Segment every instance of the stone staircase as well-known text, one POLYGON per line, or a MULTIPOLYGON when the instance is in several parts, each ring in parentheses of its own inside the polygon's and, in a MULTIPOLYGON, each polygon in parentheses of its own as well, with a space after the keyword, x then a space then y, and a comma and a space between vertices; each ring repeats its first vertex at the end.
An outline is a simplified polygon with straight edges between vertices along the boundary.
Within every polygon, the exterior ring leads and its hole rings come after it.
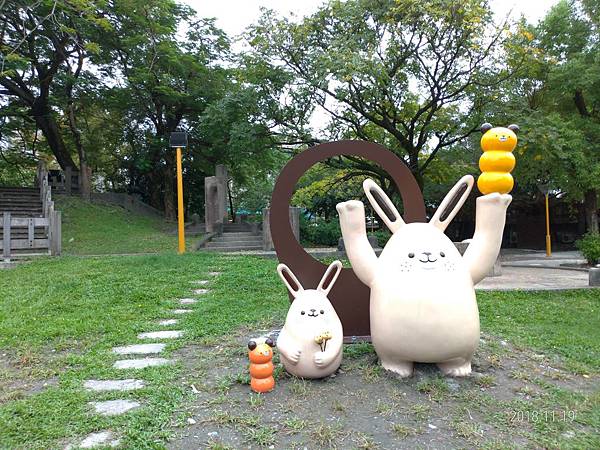
POLYGON ((258 235, 250 231, 250 226, 247 224, 228 224, 223 225, 223 234, 215 237, 207 243, 204 249, 207 250, 221 252, 228 252, 254 250, 263 250, 263 240, 262 235, 258 235))

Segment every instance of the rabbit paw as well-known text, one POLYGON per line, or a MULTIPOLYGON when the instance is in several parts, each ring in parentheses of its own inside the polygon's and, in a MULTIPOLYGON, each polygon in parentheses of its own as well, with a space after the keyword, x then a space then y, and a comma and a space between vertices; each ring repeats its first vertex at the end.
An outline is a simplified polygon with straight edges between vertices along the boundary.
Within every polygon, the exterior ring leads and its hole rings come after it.
POLYGON ((317 367, 321 368, 325 366, 326 366, 326 362, 325 353, 321 351, 314 354, 314 362, 317 367))
POLYGON ((352 200, 351 201, 341 202, 336 205, 336 209, 338 212, 340 217, 340 221, 344 222, 349 228, 356 229, 365 228, 365 214, 364 205, 361 201, 352 200))
POLYGON ((296 349, 296 350, 291 351, 288 356, 288 358, 293 364, 297 364, 299 361, 301 354, 302 353, 300 349, 296 349))
POLYGON ((510 204, 512 200, 512 196, 508 194, 501 194, 496 192, 481 196, 479 201, 484 202, 488 204, 492 204, 501 205, 506 207, 510 204))

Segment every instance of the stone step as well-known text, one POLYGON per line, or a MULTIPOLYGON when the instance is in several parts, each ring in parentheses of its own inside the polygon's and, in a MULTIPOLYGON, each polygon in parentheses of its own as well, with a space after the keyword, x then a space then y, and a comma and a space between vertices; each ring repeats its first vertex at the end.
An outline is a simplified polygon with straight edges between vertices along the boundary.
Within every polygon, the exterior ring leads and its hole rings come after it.
POLYGON ((194 294, 199 295, 204 295, 210 292, 209 289, 201 288, 199 289, 194 289, 193 292, 194 294))
POLYGON ((222 272, 214 271, 210 272, 209 271, 208 275, 216 277, 217 276, 221 275, 222 272))
POLYGON ((195 280, 190 282, 193 284, 198 285, 206 285, 210 283, 210 281, 208 280, 195 280))
POLYGON ((85 449, 90 449, 98 447, 118 447, 120 444, 120 439, 116 438, 112 431, 107 430, 103 431, 91 433, 87 436, 76 446, 72 445, 68 445, 64 450, 85 449))
POLYGON ((260 245, 247 246, 227 247, 215 247, 207 248, 209 247, 204 248, 204 250, 214 252, 234 252, 238 251, 257 250, 262 250, 263 248, 262 244, 260 245))
POLYGON ((193 304, 197 303, 197 300, 192 298, 182 298, 184 299, 180 299, 179 302, 180 304, 185 305, 193 304))
POLYGON ((219 236, 216 237, 224 237, 222 236, 229 237, 233 237, 240 236, 238 237, 255 236, 260 236, 248 231, 244 231, 240 232, 225 232, 219 236))
POLYGON ((145 382, 143 380, 129 379, 123 380, 87 380, 84 384, 84 388, 90 391, 127 391, 140 389, 145 386, 145 382))
POLYGON ((138 339, 174 339, 179 338, 183 335, 183 331, 179 330, 162 330, 164 331, 159 331, 142 333, 138 334, 138 339))
MULTIPOLYGON (((158 325, 164 326, 168 326, 177 324, 179 321, 176 319, 163 319, 158 322, 158 325)), ((157 344, 160 345, 164 345, 162 344, 157 344)), ((142 344, 145 345, 147 344, 142 344)))
POLYGON ((172 364, 174 360, 170 360, 165 358, 144 358, 140 359, 119 360, 114 363, 113 368, 118 369, 141 369, 149 367, 157 367, 172 364))
POLYGON ((153 343, 149 344, 137 344, 113 348, 112 351, 117 354, 127 355, 128 354, 156 354, 162 352, 166 346, 166 344, 160 343, 153 343))
POLYGON ((221 248, 236 247, 257 246, 262 246, 262 239, 256 239, 251 241, 236 241, 214 242, 208 242, 206 246, 208 248, 221 248))
POLYGON ((177 309, 172 311, 173 314, 181 315, 184 314, 191 313, 194 311, 190 309, 177 309))
POLYGON ((142 405, 138 402, 130 400, 120 400, 112 400, 96 402, 91 402, 89 403, 94 409, 96 413, 105 416, 114 416, 123 414, 133 409, 136 409, 142 405))
POLYGON ((247 241, 262 240, 262 236, 255 235, 250 233, 247 235, 237 235, 233 236, 227 235, 222 235, 214 238, 209 242, 218 242, 241 241, 247 241))

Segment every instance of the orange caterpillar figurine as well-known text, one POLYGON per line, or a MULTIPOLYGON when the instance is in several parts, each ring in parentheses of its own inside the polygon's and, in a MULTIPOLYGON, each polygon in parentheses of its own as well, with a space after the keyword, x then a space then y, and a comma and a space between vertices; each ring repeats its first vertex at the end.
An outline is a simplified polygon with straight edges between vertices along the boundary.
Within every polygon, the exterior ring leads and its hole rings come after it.
POLYGON ((258 344, 252 340, 248 342, 250 366, 251 385, 251 389, 258 393, 265 393, 270 391, 274 388, 275 382, 273 375, 274 366, 272 362, 273 352, 272 348, 274 344, 271 338, 267 338, 263 344, 258 344))

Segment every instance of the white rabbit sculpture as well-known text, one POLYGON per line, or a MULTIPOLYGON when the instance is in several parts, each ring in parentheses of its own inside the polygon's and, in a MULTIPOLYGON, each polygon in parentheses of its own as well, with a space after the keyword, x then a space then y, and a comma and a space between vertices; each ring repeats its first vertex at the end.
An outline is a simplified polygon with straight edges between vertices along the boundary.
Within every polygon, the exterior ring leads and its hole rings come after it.
POLYGON ((460 179, 446 196, 429 223, 405 223, 385 192, 371 179, 364 180, 363 187, 370 203, 393 234, 378 259, 369 243, 366 234, 364 204, 359 201, 347 201, 337 205, 342 233, 348 257, 356 276, 370 288, 370 321, 372 342, 384 368, 405 378, 413 373, 413 362, 436 363, 444 374, 454 376, 468 376, 471 372, 471 360, 479 342, 480 327, 474 285, 483 279, 494 264, 500 249, 507 208, 513 198, 507 194, 492 193, 476 199, 476 230, 463 257, 443 232, 468 197, 474 182, 473 176, 467 175, 460 179))
POLYGON ((341 322, 335 310, 327 297, 342 269, 342 263, 336 260, 328 267, 317 288, 305 290, 290 269, 284 264, 279 264, 277 268, 279 275, 294 298, 287 315, 286 320, 277 340, 277 347, 282 362, 285 368, 290 374, 304 378, 322 378, 333 374, 339 367, 341 363, 343 350, 343 330, 341 322), (315 340, 319 337, 320 344, 315 340))

